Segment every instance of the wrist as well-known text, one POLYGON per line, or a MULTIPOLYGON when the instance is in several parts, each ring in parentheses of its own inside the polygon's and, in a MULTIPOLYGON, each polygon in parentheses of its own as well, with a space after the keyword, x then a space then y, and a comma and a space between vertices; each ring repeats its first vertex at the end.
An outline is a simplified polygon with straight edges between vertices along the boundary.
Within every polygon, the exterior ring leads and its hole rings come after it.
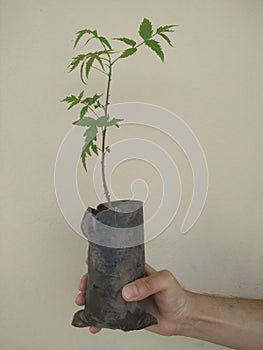
POLYGON ((197 327, 198 323, 202 321, 202 316, 198 307, 198 300, 201 295, 188 291, 186 291, 186 301, 184 310, 182 314, 182 316, 176 328, 176 335, 183 336, 191 337, 195 337, 195 334, 197 330, 197 327))

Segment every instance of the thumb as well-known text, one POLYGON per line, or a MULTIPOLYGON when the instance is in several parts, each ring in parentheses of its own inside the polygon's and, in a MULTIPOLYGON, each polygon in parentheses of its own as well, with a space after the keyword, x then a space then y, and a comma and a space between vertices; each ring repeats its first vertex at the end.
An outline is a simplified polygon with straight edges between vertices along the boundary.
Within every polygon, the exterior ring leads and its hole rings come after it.
POLYGON ((127 301, 132 301, 141 300, 159 292, 166 292, 171 285, 171 282, 174 278, 171 272, 167 270, 163 270, 161 271, 152 273, 152 274, 146 277, 141 278, 135 281, 128 284, 123 288, 122 293, 123 298, 127 301))

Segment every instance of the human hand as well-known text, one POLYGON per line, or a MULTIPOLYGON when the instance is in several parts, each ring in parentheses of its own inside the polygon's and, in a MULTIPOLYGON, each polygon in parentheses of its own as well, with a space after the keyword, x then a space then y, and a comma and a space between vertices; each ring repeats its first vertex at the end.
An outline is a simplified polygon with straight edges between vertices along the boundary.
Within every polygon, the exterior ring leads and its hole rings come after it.
MULTIPOLYGON (((130 283, 123 288, 122 295, 124 299, 128 302, 136 301, 146 299, 146 312, 150 313, 157 318, 158 324, 145 328, 152 332, 163 335, 172 335, 179 334, 180 327, 183 325, 186 318, 187 311, 188 292, 183 289, 169 270, 156 271, 146 263, 145 268, 147 276, 130 283)), ((85 304, 85 295, 88 277, 85 273, 80 282, 78 288, 80 292, 76 298, 75 303, 80 306, 85 304)), ((89 328, 90 332, 94 334, 100 331, 100 328, 92 326, 89 328)))
POLYGON ((122 294, 124 299, 129 302, 146 299, 146 312, 150 313, 158 320, 158 324, 145 328, 149 331, 166 336, 179 334, 180 327, 183 325, 186 319, 187 311, 188 292, 182 288, 170 271, 166 270, 157 271, 147 264, 146 263, 145 269, 147 276, 130 283, 123 288, 122 294))
MULTIPOLYGON (((256 350, 263 349, 263 300, 246 299, 217 297, 189 292, 183 289, 172 274, 172 273, 166 270, 158 271, 146 264, 145 268, 147 276, 139 279, 124 286, 122 293, 123 298, 128 302, 131 302, 146 299, 146 311, 150 313, 157 318, 158 324, 145 328, 150 331, 162 335, 181 335, 207 341, 232 348, 243 350, 256 350)), ((88 276, 85 274, 82 278, 79 284, 79 288, 80 292, 76 298, 76 305, 85 305, 85 295, 88 276)), ((101 329, 93 326, 89 328, 91 333, 97 333, 101 329)))

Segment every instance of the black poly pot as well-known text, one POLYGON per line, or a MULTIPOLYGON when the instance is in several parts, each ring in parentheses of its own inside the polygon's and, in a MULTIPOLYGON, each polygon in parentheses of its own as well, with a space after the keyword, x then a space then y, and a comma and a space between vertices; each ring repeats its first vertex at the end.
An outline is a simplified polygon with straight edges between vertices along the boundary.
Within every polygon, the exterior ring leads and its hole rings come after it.
POLYGON ((88 258, 88 279, 85 305, 85 309, 76 312, 73 318, 72 325, 78 327, 96 326, 100 328, 121 329, 124 331, 136 330, 144 328, 157 323, 157 320, 150 314, 145 312, 145 301, 127 302, 122 298, 122 288, 128 283, 137 279, 145 276, 145 258, 144 241, 143 218, 143 204, 141 201, 129 200, 122 200, 112 202, 113 209, 108 209, 107 204, 100 204, 96 209, 88 208, 83 217, 81 226, 83 234, 89 239, 88 258))

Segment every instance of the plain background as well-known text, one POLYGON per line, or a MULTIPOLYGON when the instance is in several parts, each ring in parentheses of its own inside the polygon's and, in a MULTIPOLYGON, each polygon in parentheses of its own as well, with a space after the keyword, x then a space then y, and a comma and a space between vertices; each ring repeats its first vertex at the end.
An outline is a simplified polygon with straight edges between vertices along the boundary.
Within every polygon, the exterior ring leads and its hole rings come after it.
MULTIPOLYGON (((162 337, 143 331, 126 334, 120 331, 105 330, 94 336, 87 331, 70 327, 71 316, 77 308, 74 304, 79 279, 85 268, 86 242, 72 231, 61 214, 56 201, 53 180, 54 165, 58 148, 74 118, 59 101, 67 95, 81 90, 78 74, 66 74, 66 68, 73 54, 72 43, 76 31, 83 28, 97 28, 100 33, 113 37, 123 35, 134 37, 143 17, 149 17, 155 25, 174 23, 180 24, 174 36, 175 50, 165 46, 166 60, 165 66, 149 50, 145 50, 119 65, 112 88, 112 103, 131 101, 147 102, 162 106, 176 113, 193 129, 204 149, 208 162, 210 178, 208 197, 203 214, 187 235, 180 235, 179 228, 191 198, 192 186, 191 171, 183 153, 163 135, 156 136, 153 131, 140 129, 112 131, 112 140, 117 137, 124 138, 129 134, 156 140, 167 149, 176 162, 183 180, 183 195, 181 207, 176 218, 163 234, 147 244, 147 261, 158 269, 167 268, 173 272, 184 287, 195 291, 222 295, 263 298, 263 280, 262 276, 263 254, 262 216, 263 198, 262 134, 263 38, 263 2, 259 0, 174 0, 152 1, 102 0, 97 2, 84 0, 67 1, 57 0, 0 0, 1 67, 0 105, 1 121, 0 137, 1 191, 1 251, 0 350, 61 349, 65 350, 133 348, 154 349, 220 349, 221 347, 200 341, 177 337, 162 337)), ((150 211, 160 199, 160 179, 152 167, 147 164, 130 161, 117 168, 112 182, 120 198, 130 194, 129 184, 139 173, 153 181, 154 186, 150 187, 150 211)), ((95 205, 97 200, 88 177, 80 167, 79 180, 82 196, 87 203, 95 205)))

